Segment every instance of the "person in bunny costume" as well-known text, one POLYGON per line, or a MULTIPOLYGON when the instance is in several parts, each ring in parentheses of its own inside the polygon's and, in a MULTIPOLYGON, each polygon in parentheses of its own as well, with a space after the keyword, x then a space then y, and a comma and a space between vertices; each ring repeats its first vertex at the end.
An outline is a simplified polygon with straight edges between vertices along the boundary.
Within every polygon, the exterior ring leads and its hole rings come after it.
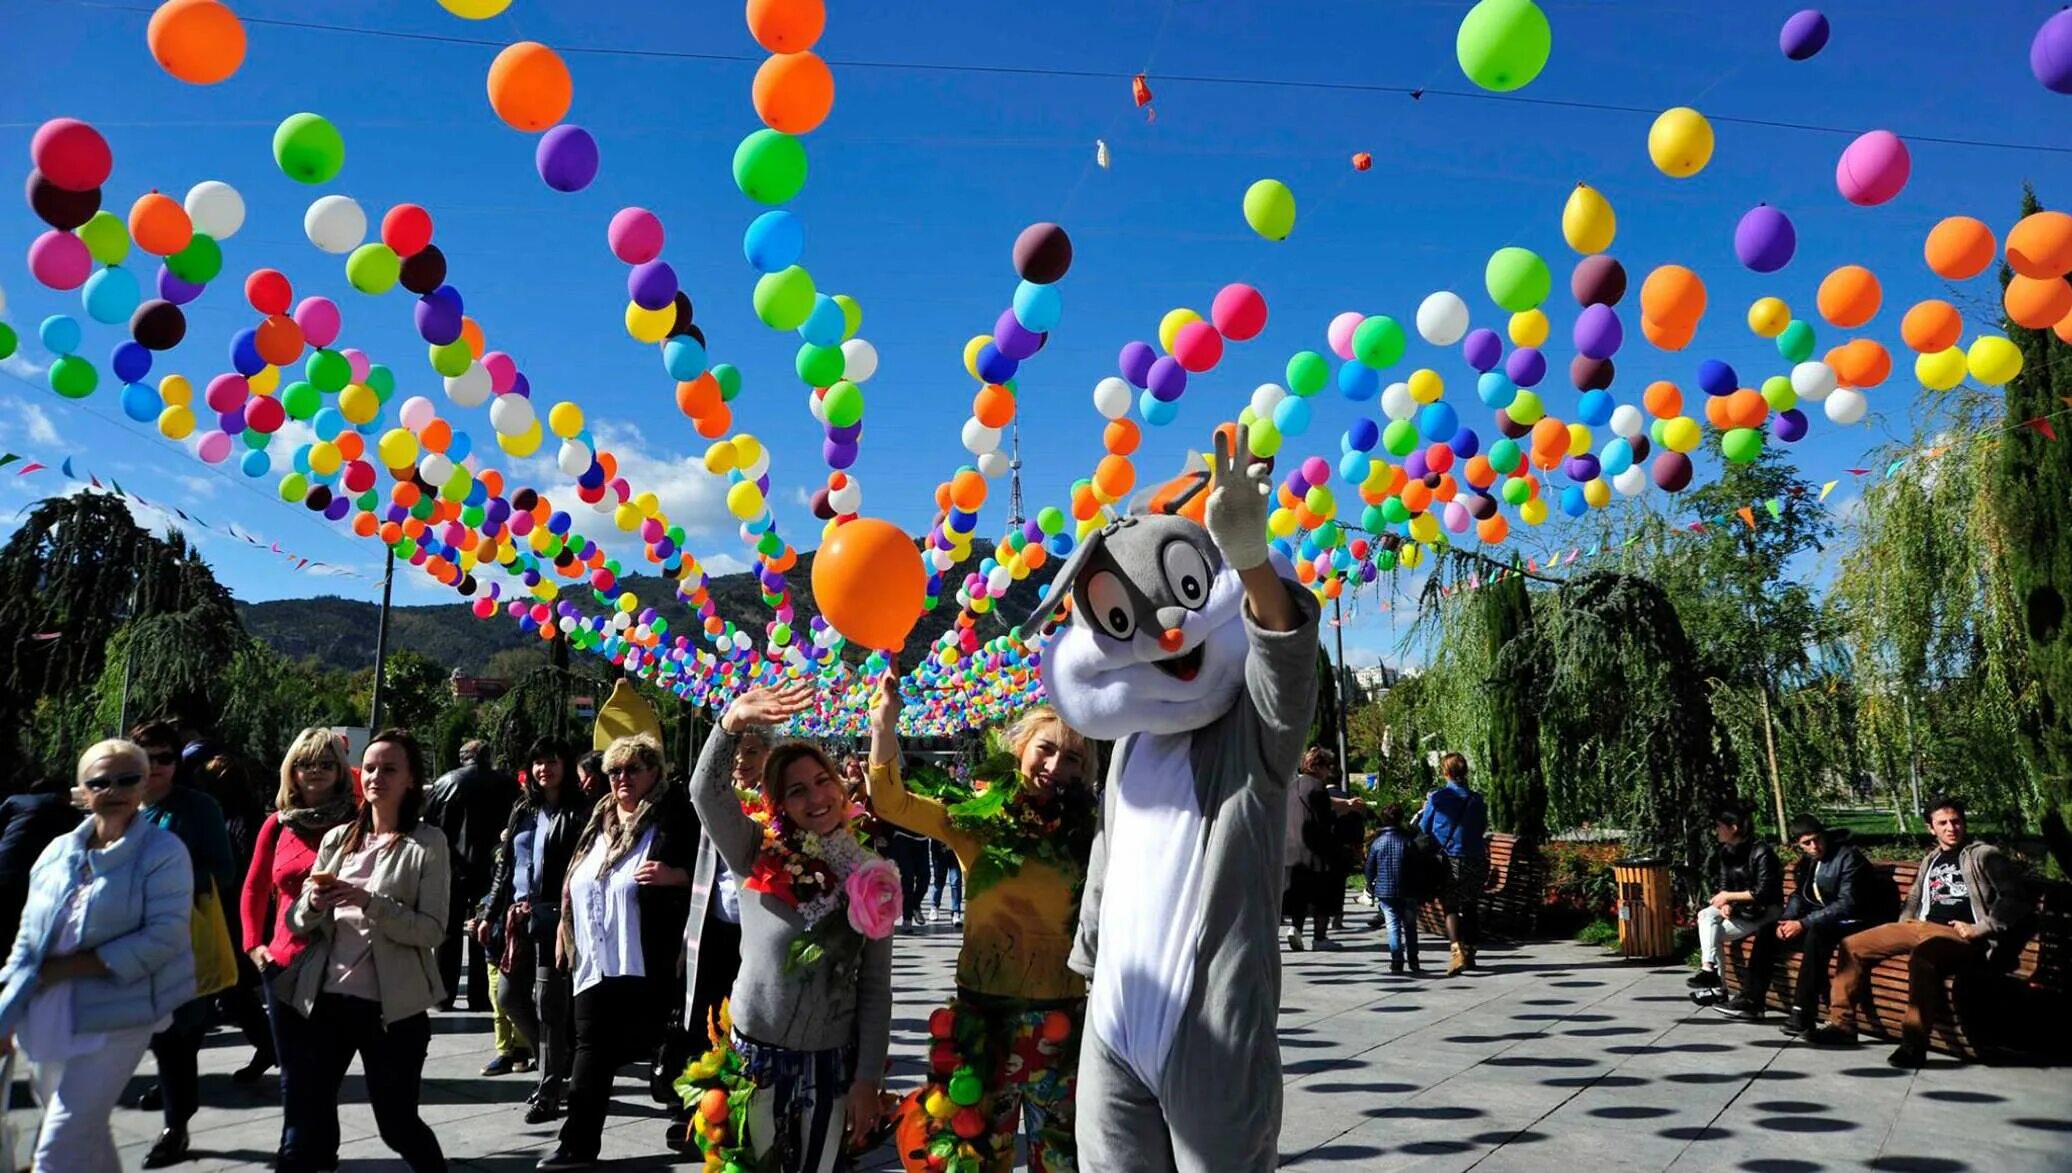
POLYGON ((1069 590, 1072 610, 1043 655, 1042 682, 1066 723, 1090 738, 1116 741, 1070 966, 1090 979, 1086 1037, 1080 1059, 1077 1136, 1081 1169, 1227 1173, 1275 1167, 1282 1095, 1276 1028, 1280 987, 1278 936, 1287 791, 1315 709, 1319 606, 1268 545, 1266 522, 1272 490, 1270 465, 1248 462, 1245 428, 1219 428, 1211 467, 1159 489, 1148 502, 1090 536, 1058 575, 1031 625, 1052 616, 1069 590))

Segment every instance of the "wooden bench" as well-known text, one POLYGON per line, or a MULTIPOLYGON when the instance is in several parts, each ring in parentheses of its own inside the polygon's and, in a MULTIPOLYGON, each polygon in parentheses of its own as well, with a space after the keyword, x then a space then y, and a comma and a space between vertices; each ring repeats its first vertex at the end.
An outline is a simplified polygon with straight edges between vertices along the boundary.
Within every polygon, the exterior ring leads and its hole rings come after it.
MULTIPOLYGON (((2030 878, 2027 882, 2036 895, 2037 911, 2015 969, 2010 974, 1980 970, 1951 978, 1950 1017, 1930 1024, 1930 1043, 1935 1049, 1964 1058, 1979 1058, 1982 1050, 2019 1039, 2024 1050, 2058 1050, 2064 1048, 2072 1005, 2072 885, 2030 878)), ((1858 1029, 1863 1032, 1896 1040, 1908 1005, 1909 969, 1904 956, 1881 961, 1871 973, 1867 1007, 1858 1007, 1858 1029)), ((1766 1001, 1771 1009, 1787 1011, 1803 955, 1796 949, 1780 953, 1766 1001)), ((1729 991, 1739 992, 1744 986, 1752 939, 1727 943, 1722 975, 1729 991)), ((1918 870, 1918 862, 1873 864, 1895 891, 1894 909, 1902 904, 1918 870)), ((1787 898, 1794 890, 1795 870, 1788 868, 1784 879, 1787 898)))
MULTIPOLYGON (((1545 904, 1544 864, 1536 851, 1518 852, 1518 839, 1510 834, 1493 833, 1487 836, 1489 865, 1478 907, 1482 930, 1497 929, 1514 936, 1530 936, 1537 932, 1540 915, 1545 904)), ((1436 898, 1423 904, 1418 913, 1421 934, 1444 938, 1444 912, 1436 898)))

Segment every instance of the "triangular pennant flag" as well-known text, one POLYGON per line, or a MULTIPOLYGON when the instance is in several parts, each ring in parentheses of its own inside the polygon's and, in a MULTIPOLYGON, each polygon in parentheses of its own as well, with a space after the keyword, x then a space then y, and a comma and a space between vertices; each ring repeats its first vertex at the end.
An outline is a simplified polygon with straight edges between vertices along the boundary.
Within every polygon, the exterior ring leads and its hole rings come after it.
POLYGON ((1823 501, 1828 497, 1838 484, 1838 481, 1832 480, 1823 484, 1819 494, 1817 500, 1823 501))
POLYGON ((75 475, 72 469, 72 459, 68 456, 62 463, 60 467, 61 473, 68 478, 76 479, 75 475))
POLYGON ((0 454, 0 469, 23 458, 11 452, 0 454))
POLYGON ((1750 530, 1755 529, 1755 524, 1754 515, 1752 507, 1744 506, 1737 510, 1737 515, 1750 530))
POLYGON ((1772 498, 1765 503, 1768 513, 1775 519, 1781 519, 1782 509, 1781 501, 1776 498, 1772 498))
POLYGON ((1888 478, 1896 474, 1898 470, 1904 462, 1906 458, 1903 457, 1893 461, 1888 467, 1885 474, 1888 478))
POLYGON ((95 475, 89 474, 89 480, 94 488, 99 489, 104 488, 95 475))
POLYGON ((2058 438, 2049 418, 2038 417, 2024 422, 2026 425, 2044 436, 2048 440, 2055 442, 2058 438))
POLYGON ((1845 470, 1852 475, 1860 477, 1869 474, 1871 470, 1867 468, 1852 467, 1845 470))
POLYGON ((34 472, 43 470, 48 467, 38 462, 32 461, 19 470, 17 476, 25 476, 34 472))
POLYGON ((1692 521, 1687 527, 1690 532, 1703 532, 1706 527, 1704 521, 1692 521))

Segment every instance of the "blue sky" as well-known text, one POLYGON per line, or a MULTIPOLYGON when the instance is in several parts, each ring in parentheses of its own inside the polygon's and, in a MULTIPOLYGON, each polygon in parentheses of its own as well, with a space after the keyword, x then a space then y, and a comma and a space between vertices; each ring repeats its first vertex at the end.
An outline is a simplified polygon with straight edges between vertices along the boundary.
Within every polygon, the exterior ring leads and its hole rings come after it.
MULTIPOLYGON (((836 67, 835 114, 807 140, 813 175, 794 209, 807 225, 806 262, 824 291, 855 295, 882 363, 868 394, 861 476, 867 511, 924 529, 935 483, 968 459, 957 438, 974 386, 961 367, 964 340, 988 329, 1014 290, 1008 246, 1025 223, 1058 219, 1077 243, 1060 328, 1020 376, 1026 492, 1032 507, 1057 502, 1101 454, 1090 387, 1173 306, 1206 307, 1225 282, 1256 284, 1272 306, 1268 330, 1189 385, 1178 424, 1148 435, 1138 463, 1146 478, 1177 467, 1186 452, 1347 308, 1409 320, 1426 292, 1450 287, 1469 299, 1479 325, 1503 326, 1480 286, 1484 259, 1507 243, 1539 250, 1557 271, 1550 366, 1565 374, 1570 318, 1559 212, 1578 179, 1605 191, 1620 216, 1614 253, 1634 276, 1676 260, 1707 278, 1711 308, 1692 348, 1670 355, 1645 346, 1630 296, 1616 394, 1629 403, 1652 378, 1673 378, 1693 397, 1699 358, 1727 358, 1750 386, 1785 366, 1742 322, 1751 299, 1775 293, 1809 319, 1818 279, 1838 263, 1865 263, 1885 281, 1885 311, 1865 330, 1900 360, 1863 425, 1841 430, 1820 417, 1794 455, 1815 482, 1832 478, 1907 425, 1917 388, 1897 336, 1904 307, 1944 288, 1920 261, 1919 240, 1942 215, 1971 213, 2004 230, 2024 179, 2060 207, 2072 186, 2072 106, 2029 76, 2027 42, 2056 2, 1831 4, 1834 40, 1810 63, 1786 62, 1775 36, 1794 3, 1549 3, 1554 55, 1520 101, 1469 96, 1452 51, 1463 3, 1058 2, 1048 6, 884 0, 832 6, 820 50, 836 67), (1915 173, 1903 195, 1878 209, 1852 208, 1834 190, 1833 165, 1850 134, 1725 122, 1721 115, 1907 136, 1915 173), (1675 104, 1714 115, 1719 149, 1702 175, 1677 182, 1654 171, 1644 151, 1651 112, 1675 104), (1784 207, 1799 229, 1798 257, 1770 278, 1742 271, 1730 247, 1735 220, 1758 200, 1784 207), (1248 232, 1238 213, 1244 187, 1264 175, 1287 181, 1301 206, 1293 237, 1273 245, 1248 232), (1131 104, 1128 81, 1148 72, 1159 117, 1149 124, 1131 104), (2055 152, 1924 142, 1974 138, 2056 148, 2055 152), (1429 87, 1425 98, 1349 87, 1429 87), (1112 168, 1095 167, 1095 140, 1109 143, 1112 168), (1354 173, 1352 152, 1372 152, 1373 170, 1354 173)), ((576 399, 643 488, 655 488, 709 566, 738 566, 745 553, 654 352, 623 333, 624 268, 605 248, 604 224, 621 204, 655 209, 714 356, 747 373, 736 424, 771 443, 777 518, 794 542, 818 540, 803 498, 826 474, 790 356, 797 343, 754 320, 739 233, 757 211, 728 176, 733 144, 758 125, 747 97, 759 53, 735 3, 581 4, 521 0, 490 22, 461 22, 432 3, 236 2, 241 15, 431 38, 248 24, 250 52, 236 77, 208 89, 174 82, 145 51, 146 8, 19 0, 9 8, 0 154, 26 171, 29 136, 46 117, 72 114, 101 126, 117 156, 107 204, 220 178, 245 194, 247 225, 226 247, 226 273, 190 311, 189 341, 158 364, 201 382, 226 366, 227 339, 253 319, 239 292, 243 272, 270 265, 343 306, 346 342, 367 350, 486 446, 487 416, 447 405, 422 357, 405 292, 365 298, 301 234, 304 207, 325 192, 352 194, 373 214, 406 199, 428 208, 470 312, 528 371, 537 403, 576 399), (482 80, 499 44, 521 38, 573 49, 667 50, 723 59, 570 52, 576 120, 601 142, 603 175, 577 195, 550 192, 533 174, 533 140, 491 113, 482 80), (271 163, 272 126, 300 109, 331 117, 349 144, 344 174, 319 190, 290 182, 271 163)), ((237 541, 202 533, 202 546, 240 598, 375 594, 378 547, 276 499, 273 482, 210 466, 122 416, 111 379, 81 404, 42 389, 33 323, 79 302, 35 285, 20 258, 42 225, 13 200, 0 202, 6 316, 31 342, 0 379, 0 446, 119 475, 126 486, 370 577, 299 575, 237 541)), ((1433 365, 1466 417, 1486 421, 1458 355, 1415 343, 1394 377, 1433 365)), ((1330 453, 1359 406, 1325 391, 1299 451, 1330 453)), ((1393 647, 1390 620, 1368 605, 1347 638, 1357 664, 1393 647)), ((63 484, 0 473, 0 517, 63 484)), ((454 597, 413 573, 398 597, 414 603, 454 597)), ((89 323, 85 353, 98 359, 120 335, 89 323)), ((1557 415, 1575 403, 1559 372, 1543 386, 1557 415)), ((1553 524, 1524 538, 1528 550, 1565 546, 1553 524)), ((1005 484, 989 500, 980 532, 998 533, 1005 484)), ((534 484, 573 493, 545 464, 527 464, 534 484)))

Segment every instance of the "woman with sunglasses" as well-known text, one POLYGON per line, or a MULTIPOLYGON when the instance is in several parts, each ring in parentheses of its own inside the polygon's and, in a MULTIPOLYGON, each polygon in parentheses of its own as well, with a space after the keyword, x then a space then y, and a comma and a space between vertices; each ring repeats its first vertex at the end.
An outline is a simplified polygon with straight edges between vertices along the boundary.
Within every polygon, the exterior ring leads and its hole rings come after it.
POLYGON ((0 1054, 16 1041, 31 1064, 37 1095, 45 1110, 32 1164, 45 1173, 112 1170, 122 1165, 107 1120, 156 1030, 194 996, 195 980, 188 923, 193 877, 186 850, 174 835, 137 816, 149 760, 132 741, 110 740, 91 747, 77 764, 75 799, 90 815, 77 829, 50 843, 32 869, 29 898, 5 968, 0 970, 0 1054))

